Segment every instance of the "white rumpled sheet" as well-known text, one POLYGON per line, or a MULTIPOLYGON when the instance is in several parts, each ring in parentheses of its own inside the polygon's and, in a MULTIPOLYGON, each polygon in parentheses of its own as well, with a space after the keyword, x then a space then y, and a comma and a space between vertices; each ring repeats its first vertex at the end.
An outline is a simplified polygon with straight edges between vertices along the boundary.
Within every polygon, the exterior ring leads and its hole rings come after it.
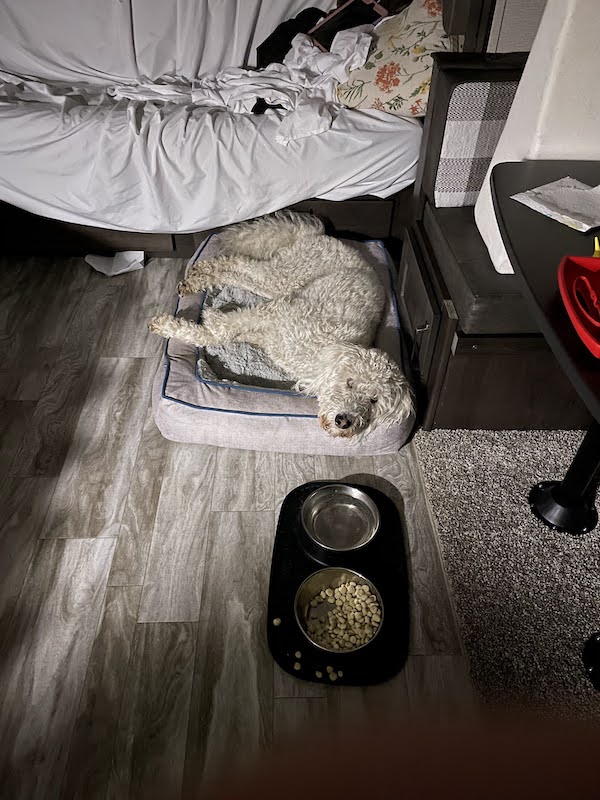
POLYGON ((49 2, 33 2, 26 0, 1 0, 0 5, 0 70, 24 76, 35 76, 43 80, 84 81, 103 86, 157 80, 166 75, 183 76, 190 80, 231 67, 256 65, 256 47, 272 33, 280 23, 295 16, 309 4, 330 12, 335 6, 335 0, 255 0, 113 0, 53 0, 49 2))
POLYGON ((308 36, 300 34, 293 39, 291 48, 282 65, 276 62, 259 71, 237 68, 232 68, 188 82, 173 80, 166 82, 109 87, 106 92, 115 99, 127 99, 140 101, 191 102, 201 107, 227 109, 237 114, 250 114, 258 98, 271 105, 282 105, 284 112, 275 139, 278 143, 286 145, 293 140, 319 134, 330 128, 338 107, 337 86, 348 79, 351 70, 361 67, 365 63, 372 37, 372 26, 366 25, 337 33, 329 52, 323 52, 313 45, 308 36))
POLYGON ((228 70, 194 82, 175 77, 135 85, 93 86, 87 83, 57 84, 0 72, 0 199, 40 215, 80 224, 143 232, 195 232, 255 217, 312 197, 339 200, 367 194, 386 197, 414 182, 421 135, 419 122, 374 110, 356 111, 332 103, 335 87, 352 65, 364 60, 368 36, 363 29, 355 29, 354 37, 341 36, 338 53, 324 54, 300 34, 284 65, 274 65, 265 71, 228 70), (285 111, 269 110, 261 116, 245 113, 258 96, 285 104, 285 111))

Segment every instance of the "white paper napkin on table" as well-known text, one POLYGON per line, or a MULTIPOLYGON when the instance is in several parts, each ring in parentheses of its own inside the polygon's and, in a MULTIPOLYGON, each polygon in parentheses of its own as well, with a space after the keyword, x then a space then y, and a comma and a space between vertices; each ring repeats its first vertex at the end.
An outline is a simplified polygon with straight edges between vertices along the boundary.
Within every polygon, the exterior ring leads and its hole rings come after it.
POLYGON ((581 232, 585 232, 600 225, 600 186, 591 187, 569 176, 513 196, 512 198, 547 216, 581 232))

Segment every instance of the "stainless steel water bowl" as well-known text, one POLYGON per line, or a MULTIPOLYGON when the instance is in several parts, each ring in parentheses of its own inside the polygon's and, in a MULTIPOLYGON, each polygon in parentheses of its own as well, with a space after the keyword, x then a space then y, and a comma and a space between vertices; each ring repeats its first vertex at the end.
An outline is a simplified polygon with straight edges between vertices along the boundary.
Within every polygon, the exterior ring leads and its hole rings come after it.
MULTIPOLYGON (((344 568, 330 567, 319 570, 307 577, 300 586, 296 594, 294 607, 296 620, 300 628, 308 640, 315 646, 321 650, 339 655, 342 654, 355 652, 372 643, 378 635, 383 625, 384 617, 384 608, 380 593, 372 582, 356 571, 344 568), (373 637, 365 644, 347 650, 337 650, 326 647, 317 643, 308 629, 307 625, 311 609, 310 602, 323 590, 328 588, 335 589, 351 580, 361 584, 367 584, 371 592, 376 598, 380 608, 381 621, 373 637)), ((323 603, 322 606, 325 611, 329 609, 329 604, 323 603)))
POLYGON ((361 547, 368 543, 377 532, 380 522, 379 512, 375 504, 366 493, 354 487, 342 484, 333 484, 320 487, 308 496, 302 505, 301 516, 303 525, 309 537, 322 548, 332 551, 350 551, 361 547))

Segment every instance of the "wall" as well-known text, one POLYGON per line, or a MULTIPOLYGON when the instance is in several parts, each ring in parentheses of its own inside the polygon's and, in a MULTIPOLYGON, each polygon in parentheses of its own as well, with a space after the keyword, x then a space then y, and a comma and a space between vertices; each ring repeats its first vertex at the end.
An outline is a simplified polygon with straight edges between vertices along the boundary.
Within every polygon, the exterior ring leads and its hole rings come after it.
POLYGON ((536 159, 597 160, 600 153, 600 50, 598 39, 599 0, 548 0, 546 8, 508 118, 475 208, 476 222, 498 272, 512 272, 498 229, 493 208, 488 176, 495 163, 536 159))
POLYGON ((547 0, 496 0, 493 19, 487 48, 487 52, 529 52, 531 48, 542 17, 547 0))

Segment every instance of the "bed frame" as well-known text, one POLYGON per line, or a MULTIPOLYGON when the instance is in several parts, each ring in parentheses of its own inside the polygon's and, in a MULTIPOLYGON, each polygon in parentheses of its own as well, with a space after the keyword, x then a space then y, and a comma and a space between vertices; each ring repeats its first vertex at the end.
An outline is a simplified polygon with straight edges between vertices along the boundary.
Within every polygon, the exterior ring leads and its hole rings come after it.
MULTIPOLYGON (((35 215, 5 203, 0 203, 0 213, 5 234, 2 249, 4 254, 21 256, 38 255, 78 256, 90 253, 106 255, 125 250, 143 250, 150 256, 190 257, 207 234, 219 230, 213 229, 183 234, 174 232, 158 233, 139 233, 98 228, 63 222, 35 215)), ((323 219, 329 232, 341 235, 389 240, 392 247, 402 239, 403 231, 410 223, 413 211, 413 187, 410 186, 390 198, 384 199, 367 196, 337 202, 314 199, 295 204, 292 209, 316 214, 323 219)))

